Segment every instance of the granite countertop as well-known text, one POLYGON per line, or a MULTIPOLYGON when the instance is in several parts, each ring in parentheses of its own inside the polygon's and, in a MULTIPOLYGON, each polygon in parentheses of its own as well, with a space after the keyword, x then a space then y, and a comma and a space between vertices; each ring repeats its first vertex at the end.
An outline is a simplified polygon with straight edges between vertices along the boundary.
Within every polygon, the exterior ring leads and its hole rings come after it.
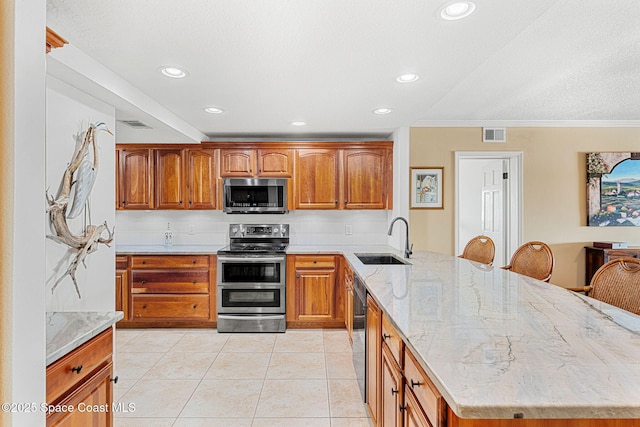
POLYGON ((118 321, 123 318, 123 313, 118 311, 111 312, 48 312, 46 315, 46 364, 48 365, 72 351, 110 327, 118 321))
POLYGON ((414 253, 408 266, 366 266, 351 253, 343 252, 355 272, 364 280, 369 291, 399 331, 451 408, 460 418, 512 418, 519 412, 526 418, 640 418, 640 317, 568 290, 514 273, 451 256, 426 252, 414 253))

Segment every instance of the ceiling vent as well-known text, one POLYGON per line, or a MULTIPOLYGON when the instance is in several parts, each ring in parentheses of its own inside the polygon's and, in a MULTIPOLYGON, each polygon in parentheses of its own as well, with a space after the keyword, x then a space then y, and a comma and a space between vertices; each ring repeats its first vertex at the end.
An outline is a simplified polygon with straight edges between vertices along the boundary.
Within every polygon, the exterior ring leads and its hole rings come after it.
POLYGON ((506 128, 483 128, 483 142, 488 143, 506 143, 506 128))
POLYGON ((127 125, 133 128, 138 129, 152 129, 151 127, 143 123, 138 120, 119 120, 119 122, 127 125))

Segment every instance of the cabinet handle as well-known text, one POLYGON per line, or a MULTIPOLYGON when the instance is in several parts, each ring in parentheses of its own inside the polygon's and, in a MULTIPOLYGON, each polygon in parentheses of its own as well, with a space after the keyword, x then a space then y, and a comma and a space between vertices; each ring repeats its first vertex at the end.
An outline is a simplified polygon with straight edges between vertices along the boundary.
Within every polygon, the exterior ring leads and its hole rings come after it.
POLYGON ((196 280, 192 280, 192 284, 196 284, 197 283, 196 280))
POLYGON ((146 260, 144 260, 143 259, 142 264, 146 264, 146 260))
POLYGON ((196 259, 192 260, 192 264, 196 264, 196 260, 194 260, 196 259))
POLYGON ((141 307, 144 309, 148 308, 147 307, 147 305, 145 304, 141 307))
POLYGON ((190 199, 188 203, 191 204, 192 204, 192 201, 190 199))
POLYGON ((194 304, 192 308, 195 309, 197 308, 197 304, 194 304))
POLYGON ((179 204, 182 204, 184 202, 181 200, 180 199, 179 204))
POLYGON ((119 377, 117 376, 115 377, 110 379, 110 382, 114 382, 112 383, 117 384, 119 379, 119 377))
POLYGON ((422 386, 420 382, 414 382, 414 380, 412 379, 410 380, 411 388, 422 386))
POLYGON ((383 336, 383 340, 385 340, 391 337, 390 335, 386 334, 383 333, 382 338, 383 336))
POLYGON ((141 284, 145 284, 146 282, 146 280, 141 280, 141 284))
POLYGON ((338 200, 335 200, 335 205, 339 204, 338 203, 338 200))
POLYGON ((76 372, 77 374, 81 374, 80 373, 83 367, 83 365, 78 365, 77 367, 73 367, 71 370, 72 372, 76 372))
POLYGON ((405 406, 400 405, 399 408, 400 411, 402 412, 406 411, 407 407, 405 406))
POLYGON ((313 263, 316 264, 317 264, 317 260, 314 259, 313 263))
POLYGON ((398 390, 393 388, 391 388, 391 391, 393 395, 397 394, 398 392, 398 390))

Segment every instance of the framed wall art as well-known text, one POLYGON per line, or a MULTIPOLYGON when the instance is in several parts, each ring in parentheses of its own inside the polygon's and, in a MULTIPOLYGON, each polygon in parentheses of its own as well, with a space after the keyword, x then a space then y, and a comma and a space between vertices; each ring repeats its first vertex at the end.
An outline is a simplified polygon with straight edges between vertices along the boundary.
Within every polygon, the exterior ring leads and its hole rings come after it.
POLYGON ((595 153, 587 153, 587 192, 588 214, 587 222, 588 226, 640 226, 640 153, 593 152, 595 153))
POLYGON ((411 167, 410 186, 410 209, 444 209, 443 200, 443 167, 411 167))

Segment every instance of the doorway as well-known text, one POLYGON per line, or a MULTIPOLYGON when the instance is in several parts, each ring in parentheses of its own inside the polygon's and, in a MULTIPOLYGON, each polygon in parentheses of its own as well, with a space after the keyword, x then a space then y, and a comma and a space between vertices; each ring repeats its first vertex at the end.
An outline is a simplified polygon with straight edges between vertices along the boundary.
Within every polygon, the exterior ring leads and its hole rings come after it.
POLYGON ((462 253, 463 248, 470 239, 480 234, 489 236, 495 242, 496 250, 493 266, 502 266, 508 263, 513 252, 519 247, 521 240, 522 172, 522 152, 455 152, 455 249, 457 254, 462 253))

